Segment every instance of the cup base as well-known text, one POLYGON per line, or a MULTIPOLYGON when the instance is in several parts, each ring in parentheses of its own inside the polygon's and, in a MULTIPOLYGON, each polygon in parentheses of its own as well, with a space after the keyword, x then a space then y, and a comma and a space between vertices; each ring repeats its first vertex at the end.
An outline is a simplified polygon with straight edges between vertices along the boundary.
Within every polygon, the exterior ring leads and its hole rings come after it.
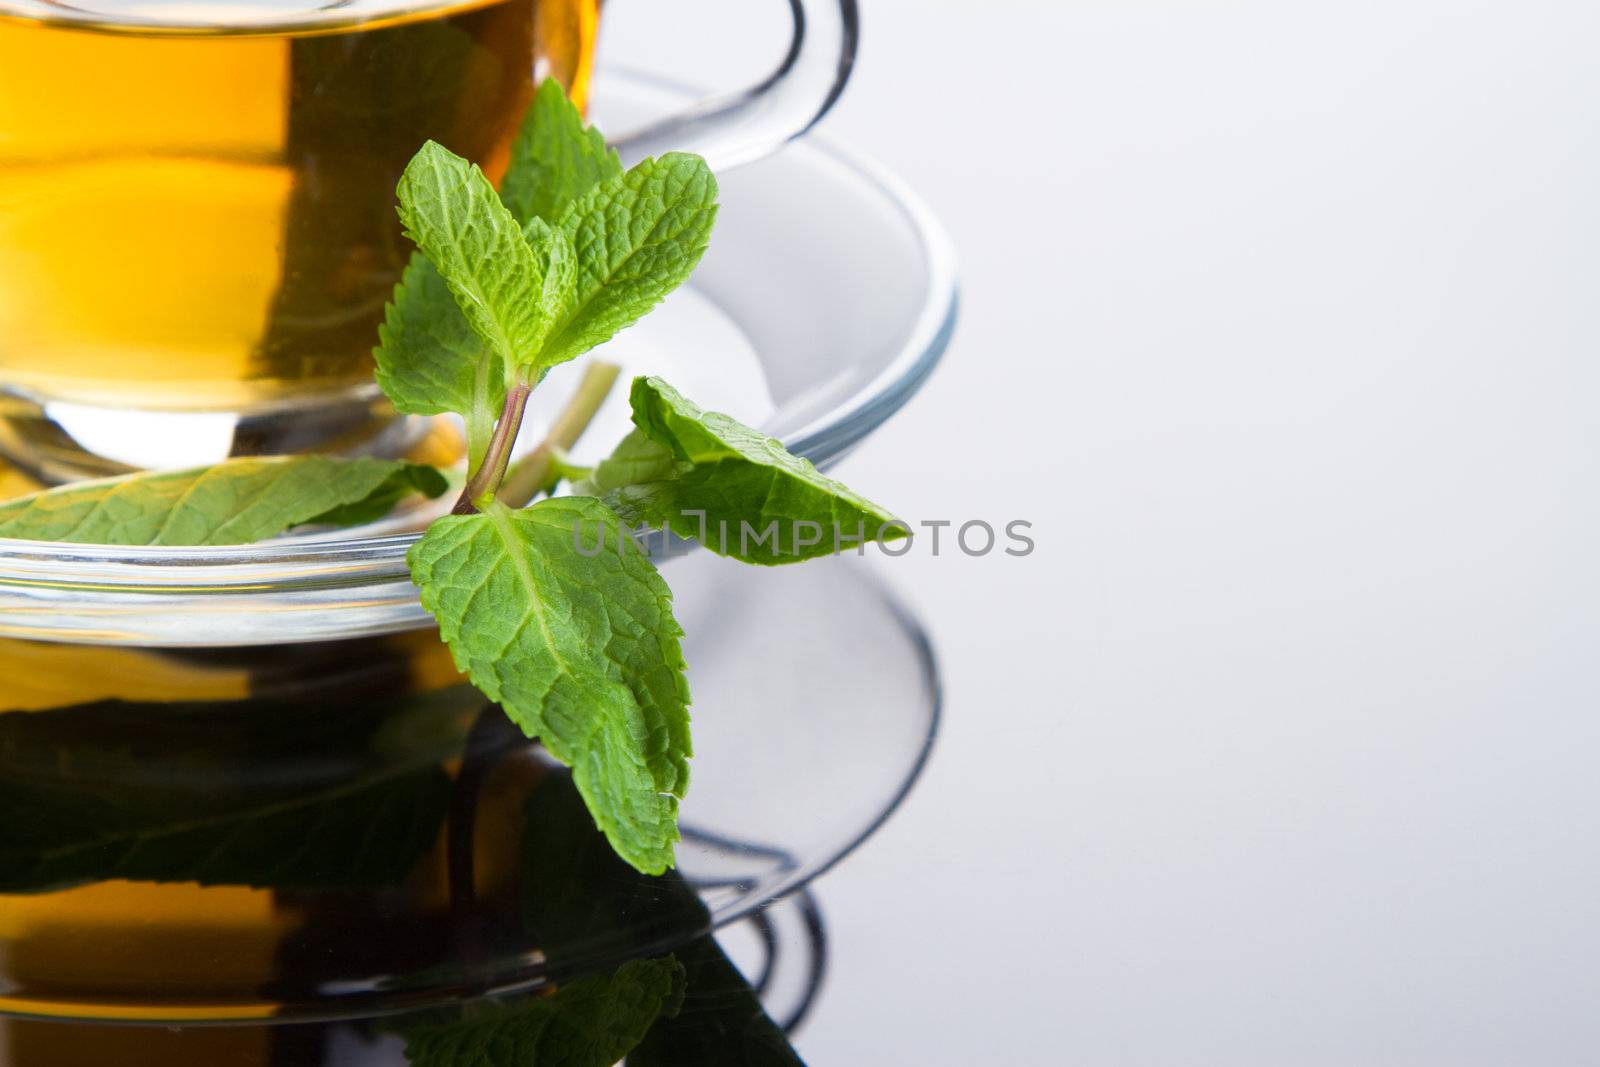
POLYGON ((0 405, 0 456, 22 474, 45 486, 148 469, 172 469, 212 464, 233 457, 311 453, 397 457, 411 454, 431 434, 435 420, 394 414, 380 400, 343 398, 313 406, 265 412, 157 411, 56 402, 41 402, 13 396, 0 405))

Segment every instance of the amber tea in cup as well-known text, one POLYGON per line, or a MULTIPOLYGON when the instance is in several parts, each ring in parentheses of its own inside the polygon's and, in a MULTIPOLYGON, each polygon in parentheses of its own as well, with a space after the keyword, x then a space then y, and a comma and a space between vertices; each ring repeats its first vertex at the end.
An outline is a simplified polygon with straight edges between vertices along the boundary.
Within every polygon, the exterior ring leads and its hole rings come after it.
POLYGON ((393 189, 409 157, 430 138, 498 173, 539 71, 559 77, 581 102, 587 89, 599 0, 501 0, 420 12, 346 7, 305 23, 266 5, 185 4, 183 16, 215 21, 205 28, 175 28, 155 21, 162 8, 139 5, 139 20, 45 20, 0 0, 0 379, 13 404, 62 402, 96 408, 251 414, 372 395, 372 349, 385 303, 410 254, 395 215, 393 189))

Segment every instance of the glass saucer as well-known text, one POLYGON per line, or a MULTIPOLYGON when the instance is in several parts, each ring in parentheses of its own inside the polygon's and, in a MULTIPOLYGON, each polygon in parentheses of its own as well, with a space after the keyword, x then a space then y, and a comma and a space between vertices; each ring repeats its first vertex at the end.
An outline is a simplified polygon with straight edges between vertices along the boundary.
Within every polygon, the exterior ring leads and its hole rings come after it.
POLYGON ((0 721, 0 801, 10 814, 0 845, 0 1015, 173 1024, 368 1017, 466 997, 520 991, 667 952, 801 888, 863 842, 901 802, 922 767, 938 723, 936 663, 921 629, 885 593, 866 562, 847 556, 802 568, 752 569, 700 552, 671 564, 690 667, 696 752, 675 873, 648 879, 619 864, 559 769, 466 685, 415 694, 417 679, 440 671, 426 634, 298 646, 166 652, 9 642, 0 651, 23 688, 6 695, 0 721))

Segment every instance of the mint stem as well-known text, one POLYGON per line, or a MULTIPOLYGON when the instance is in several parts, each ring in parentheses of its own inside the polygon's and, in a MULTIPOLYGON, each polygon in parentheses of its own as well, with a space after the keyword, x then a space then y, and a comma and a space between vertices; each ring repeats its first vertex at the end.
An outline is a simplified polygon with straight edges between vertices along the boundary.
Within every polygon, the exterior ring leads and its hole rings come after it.
POLYGON ((550 487, 553 476, 559 473, 557 459, 576 444, 591 422, 617 380, 621 369, 618 365, 596 360, 588 366, 574 394, 552 425, 546 437, 537 448, 515 464, 507 475, 499 492, 500 499, 510 507, 525 506, 534 496, 550 487))
POLYGON ((528 398, 532 388, 530 384, 519 382, 508 391, 501 414, 495 425, 484 459, 477 472, 468 482, 452 510, 453 515, 468 515, 478 513, 482 504, 492 500, 505 476, 515 442, 520 430, 528 398))

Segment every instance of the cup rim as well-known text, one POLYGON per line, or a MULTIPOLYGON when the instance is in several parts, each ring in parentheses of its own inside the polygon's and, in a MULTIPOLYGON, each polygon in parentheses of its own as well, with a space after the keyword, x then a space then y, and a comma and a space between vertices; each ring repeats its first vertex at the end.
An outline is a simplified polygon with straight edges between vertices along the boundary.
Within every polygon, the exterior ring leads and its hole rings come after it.
POLYGON ((375 11, 351 8, 347 0, 341 0, 318 8, 264 16, 253 15, 249 23, 220 23, 179 17, 157 18, 126 12, 112 14, 83 9, 64 3, 41 3, 25 0, 14 9, 6 11, 9 17, 44 26, 92 30, 99 33, 150 35, 179 38, 197 35, 240 37, 292 34, 325 33, 359 29, 375 22, 388 26, 401 25, 427 20, 458 6, 463 12, 470 7, 451 0, 414 0, 395 9, 375 11))

